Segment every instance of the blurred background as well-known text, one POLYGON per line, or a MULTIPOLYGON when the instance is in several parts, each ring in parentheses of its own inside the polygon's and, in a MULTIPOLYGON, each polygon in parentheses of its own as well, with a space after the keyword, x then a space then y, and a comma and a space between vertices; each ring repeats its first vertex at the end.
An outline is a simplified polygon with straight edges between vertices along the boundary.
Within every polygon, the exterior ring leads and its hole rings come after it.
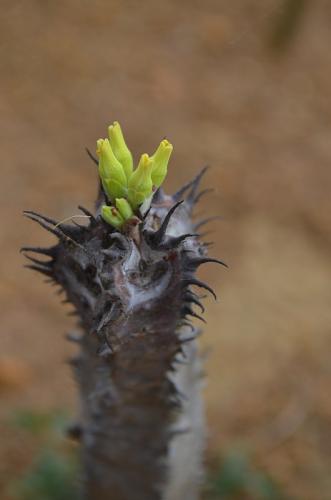
POLYGON ((96 170, 83 148, 94 150, 96 139, 104 136, 107 124, 119 119, 136 159, 141 152, 151 152, 165 135, 175 146, 166 187, 172 193, 206 164, 211 165, 203 185, 216 191, 204 198, 197 211, 202 215, 222 214, 222 220, 209 223, 210 234, 205 239, 216 242, 210 253, 229 263, 230 271, 206 266, 201 274, 219 294, 218 304, 206 299, 208 325, 201 343, 206 359, 206 399, 209 424, 207 498, 330 500, 331 496, 331 367, 330 164, 331 64, 330 55, 331 3, 327 0, 253 0, 157 1, 73 0, 53 2, 49 0, 13 1, 2 0, 0 26, 1 218, 0 298, 1 302, 0 410, 0 499, 72 499, 65 486, 71 463, 71 447, 57 430, 75 411, 77 400, 75 384, 66 362, 73 350, 63 335, 75 325, 51 287, 23 267, 23 257, 17 252, 21 245, 48 245, 53 238, 22 216, 22 209, 37 210, 59 220, 78 213, 77 204, 92 208, 96 191, 96 170))

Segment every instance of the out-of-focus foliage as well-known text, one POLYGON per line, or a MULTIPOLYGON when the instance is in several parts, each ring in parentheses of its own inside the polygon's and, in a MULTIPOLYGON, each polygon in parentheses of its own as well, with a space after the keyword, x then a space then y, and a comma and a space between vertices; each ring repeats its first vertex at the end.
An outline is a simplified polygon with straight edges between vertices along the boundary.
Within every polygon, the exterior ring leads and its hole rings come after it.
POLYGON ((68 422, 68 417, 66 413, 62 411, 54 412, 36 412, 32 410, 19 410, 13 414, 10 422, 11 424, 35 435, 39 435, 45 432, 48 434, 48 439, 52 435, 57 435, 64 432, 63 431, 68 422))
POLYGON ((241 453, 234 451, 225 456, 221 462, 219 468, 211 477, 209 485, 210 496, 210 500, 215 500, 219 499, 228 500, 240 499, 257 500, 285 500, 285 497, 272 479, 265 473, 256 469, 250 462, 247 456, 241 453))
POLYGON ((77 481, 78 463, 74 449, 69 446, 65 432, 68 425, 68 418, 64 411, 46 412, 35 412, 31 410, 20 410, 13 415, 10 424, 18 428, 40 440, 40 450, 31 465, 21 477, 16 478, 9 488, 11 496, 16 500, 75 500, 78 496, 78 485, 77 481))
POLYGON ((76 461, 71 458, 52 450, 45 450, 40 455, 31 469, 19 483, 17 487, 17 498, 20 500, 75 500, 78 496, 78 488, 75 481, 75 477, 77 470, 76 461))
POLYGON ((283 50, 287 48, 298 31, 298 28, 308 2, 308 0, 283 0, 283 7, 278 15, 271 32, 271 47, 276 50, 283 50))

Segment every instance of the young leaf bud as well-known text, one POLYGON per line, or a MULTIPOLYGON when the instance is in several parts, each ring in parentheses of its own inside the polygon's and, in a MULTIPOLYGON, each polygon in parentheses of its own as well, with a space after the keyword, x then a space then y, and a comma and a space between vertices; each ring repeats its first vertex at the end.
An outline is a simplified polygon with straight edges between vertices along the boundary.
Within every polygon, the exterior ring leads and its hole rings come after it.
POLYGON ((151 158, 147 154, 143 154, 140 159, 138 166, 131 176, 128 183, 128 199, 131 205, 134 210, 147 198, 152 194, 153 183, 151 176, 153 165, 151 158))
POLYGON ((163 140, 151 158, 153 162, 152 176, 152 180, 153 184, 158 188, 163 182, 167 174, 167 168, 168 164, 173 148, 172 144, 167 141, 168 140, 163 140))
POLYGON ((119 122, 115 122, 110 126, 108 128, 108 132, 110 144, 114 153, 116 157, 121 163, 128 181, 132 173, 133 169, 133 162, 132 155, 125 142, 121 128, 119 122))
POLYGON ((100 157, 101 149, 104 139, 98 139, 97 142, 96 153, 98 157, 100 157))
POLYGON ((99 174, 104 188, 107 195, 110 200, 117 198, 125 197, 127 193, 127 181, 125 173, 121 164, 116 158, 111 147, 108 138, 97 144, 100 148, 99 167, 99 174))
POLYGON ((111 207, 109 206, 103 205, 101 209, 101 215, 104 220, 109 224, 118 229, 122 226, 124 222, 123 218, 115 207, 111 207))
POLYGON ((127 200, 124 198, 117 198, 116 201, 116 207, 118 210, 121 216, 126 220, 130 218, 134 215, 131 207, 127 200))

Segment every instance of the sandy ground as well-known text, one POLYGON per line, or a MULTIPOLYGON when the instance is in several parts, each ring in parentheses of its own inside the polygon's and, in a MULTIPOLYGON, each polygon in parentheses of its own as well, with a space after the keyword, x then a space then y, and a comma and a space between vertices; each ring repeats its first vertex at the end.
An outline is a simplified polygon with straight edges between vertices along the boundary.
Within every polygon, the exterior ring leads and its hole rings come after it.
POLYGON ((238 446, 249 451, 257 465, 270 473, 289 495, 302 500, 326 500, 330 498, 331 351, 330 182, 331 141, 330 136, 331 95, 330 34, 331 7, 329 1, 306 2, 306 8, 288 44, 276 52, 268 42, 281 14, 283 1, 186 1, 82 1, 52 2, 43 0, 3 1, 0 25, 1 92, 0 96, 1 198, 1 225, 0 298, 2 305, 0 371, 1 427, 0 465, 1 499, 9 480, 25 467, 35 446, 5 424, 16 408, 74 408, 76 399, 74 383, 65 361, 72 351, 62 336, 72 325, 54 292, 22 267, 23 261, 17 250, 23 244, 48 244, 52 238, 21 217, 22 209, 32 208, 60 219, 76 213, 78 203, 92 207, 96 188, 96 174, 84 151, 85 145, 93 149, 95 139, 104 135, 105 126, 116 119, 122 122, 134 155, 151 150, 166 135, 176 146, 166 187, 172 192, 206 163, 212 166, 204 183, 216 191, 200 204, 203 214, 223 214, 223 221, 210 224, 215 245, 211 254, 222 257, 232 266, 229 272, 208 267, 200 275, 206 277, 221 297, 217 304, 207 301, 208 325, 202 343, 208 353, 206 398, 210 425, 209 454, 214 457, 238 446))

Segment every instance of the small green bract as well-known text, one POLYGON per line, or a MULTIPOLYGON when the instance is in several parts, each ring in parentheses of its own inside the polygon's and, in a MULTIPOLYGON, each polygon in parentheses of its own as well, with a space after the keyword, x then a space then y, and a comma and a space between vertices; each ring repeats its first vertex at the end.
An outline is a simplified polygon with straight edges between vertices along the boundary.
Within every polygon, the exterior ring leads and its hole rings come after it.
POLYGON ((105 222, 117 229, 121 229, 128 220, 135 216, 139 216, 139 207, 147 200, 151 198, 153 194, 161 185, 166 177, 168 164, 173 148, 172 144, 166 140, 162 140, 155 153, 151 156, 142 153, 138 166, 134 170, 132 155, 125 142, 119 122, 114 122, 108 129, 108 138, 98 140, 96 150, 99 160, 98 169, 103 188, 110 205, 101 206, 101 215, 105 222))

